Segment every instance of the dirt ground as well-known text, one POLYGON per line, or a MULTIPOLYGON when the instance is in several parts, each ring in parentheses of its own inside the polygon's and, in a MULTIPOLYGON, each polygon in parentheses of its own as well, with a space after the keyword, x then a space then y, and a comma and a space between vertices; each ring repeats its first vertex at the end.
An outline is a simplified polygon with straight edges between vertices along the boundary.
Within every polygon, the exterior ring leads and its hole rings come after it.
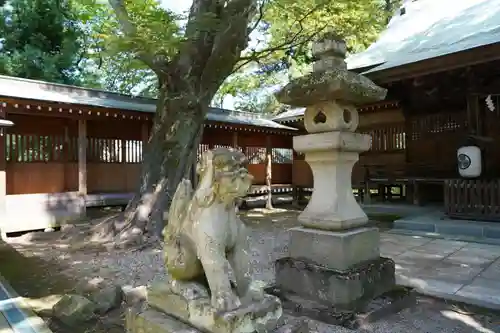
MULTIPOLYGON (((103 275, 102 280, 88 279, 92 272, 96 272, 96 267, 85 265, 104 253, 96 251, 83 250, 76 252, 70 250, 72 243, 68 240, 61 239, 61 232, 43 232, 39 231, 17 235, 8 239, 7 243, 0 241, 0 273, 26 302, 34 310, 46 321, 52 331, 56 333, 86 333, 99 332, 120 333, 124 332, 123 321, 124 309, 117 309, 93 321, 77 327, 67 327, 50 316, 49 309, 66 293, 73 293, 87 295, 96 290, 107 281, 112 282, 113 276, 106 274, 106 270, 99 270, 99 275, 103 275)), ((85 223, 109 214, 114 214, 115 211, 102 210, 91 212, 87 220, 76 221, 85 227, 85 223)))
MULTIPOLYGON (((8 244, 0 243, 0 272, 11 284, 18 293, 26 298, 31 306, 41 314, 55 333, 124 333, 123 309, 118 309, 85 325, 69 328, 51 319, 44 311, 61 295, 68 292, 87 293, 104 285, 120 284, 143 285, 155 280, 159 275, 165 275, 162 266, 161 249, 150 249, 133 253, 122 253, 115 251, 91 250, 81 249, 77 251, 71 249, 71 242, 61 238, 61 232, 44 233, 36 232, 9 239, 8 244), (135 262, 129 265, 126 258, 134 258, 135 262), (133 269, 138 263, 143 265, 133 269)), ((497 331, 494 323, 500 323, 500 315, 478 309, 464 308, 437 300, 421 297, 416 309, 408 310, 361 332, 465 332, 500 332, 500 325, 497 331)), ((277 257, 286 255, 288 238, 287 234, 284 230, 298 225, 297 218, 299 210, 289 209, 277 209, 270 211, 263 209, 254 209, 241 212, 241 218, 250 229, 257 253, 256 265, 260 265, 263 280, 272 280, 274 275, 272 264, 277 257)), ((321 332, 350 332, 342 328, 318 324, 317 330, 321 332)), ((390 228, 390 218, 380 217, 380 222, 374 222, 384 228, 390 228)), ((109 211, 97 211, 93 217, 114 213, 109 211)), ((89 227, 84 224, 80 228, 89 227)))

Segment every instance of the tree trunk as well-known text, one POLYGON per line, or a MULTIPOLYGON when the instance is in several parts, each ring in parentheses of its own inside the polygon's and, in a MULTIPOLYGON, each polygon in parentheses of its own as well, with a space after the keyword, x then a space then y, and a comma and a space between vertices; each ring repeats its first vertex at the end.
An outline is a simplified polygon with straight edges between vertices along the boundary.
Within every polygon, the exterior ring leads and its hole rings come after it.
MULTIPOLYGON (((140 43, 134 46, 136 55, 157 74, 160 84, 160 94, 151 136, 145 150, 139 189, 125 210, 125 219, 101 229, 125 237, 131 233, 142 235, 146 233, 160 236, 163 228, 163 213, 169 209, 171 199, 182 177, 187 174, 195 159, 202 134, 204 121, 209 105, 220 86, 233 71, 242 51, 247 47, 250 32, 249 25, 257 9, 256 2, 251 0, 226 1, 226 2, 194 0, 189 12, 188 19, 178 51, 168 59, 164 59, 161 44, 156 52, 148 53, 140 43), (204 26, 207 17, 211 17, 209 24, 204 26)), ((125 35, 133 39, 141 38, 135 23, 129 14, 125 0, 108 0, 125 35)))
POLYGON ((386 26, 390 21, 391 19, 394 15, 394 10, 396 3, 395 5, 394 0, 385 0, 385 4, 384 9, 386 17, 386 26))
POLYGON ((187 95, 180 94, 170 85, 162 90, 150 138, 144 154, 140 184, 140 188, 125 210, 125 219, 123 228, 138 233, 160 236, 164 225, 164 212, 168 211, 170 203, 177 186, 183 177, 186 177, 196 157, 198 146, 201 140, 205 115, 208 109, 208 104, 187 95))

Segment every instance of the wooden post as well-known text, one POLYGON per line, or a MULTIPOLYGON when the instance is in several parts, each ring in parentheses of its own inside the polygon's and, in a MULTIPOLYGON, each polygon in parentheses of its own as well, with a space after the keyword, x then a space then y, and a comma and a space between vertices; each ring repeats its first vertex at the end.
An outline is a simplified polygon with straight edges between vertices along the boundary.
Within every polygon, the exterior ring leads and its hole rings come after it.
POLYGON ((80 195, 85 196, 87 195, 87 121, 80 119, 78 121, 78 191, 80 195))
POLYGON ((379 200, 381 200, 381 202, 384 202, 386 198, 385 193, 385 186, 382 184, 380 184, 377 186, 378 190, 379 200))
MULTIPOLYGON (((121 163, 123 164, 127 163, 127 158, 126 160, 127 155, 127 151, 126 147, 127 141, 125 139, 121 139, 120 141, 121 149, 121 163)), ((142 150, 141 153, 142 155, 142 150)))
POLYGON ((298 201, 299 193, 299 187, 292 184, 292 205, 296 207, 299 205, 299 199, 298 201))
MULTIPOLYGON (((234 149, 238 149, 238 134, 237 130, 234 130, 232 136, 232 146, 234 149)), ((236 209, 236 213, 239 213, 239 209, 243 204, 243 203, 246 199, 247 198, 243 198, 237 202, 235 209, 236 209)))
POLYGON ((237 149, 238 147, 238 133, 239 132, 235 131, 234 130, 232 140, 232 144, 233 148, 237 149))
POLYGON ((406 203, 411 204, 413 204, 414 186, 413 181, 409 181, 406 185, 405 194, 405 199, 406 203))
POLYGON ((268 209, 273 209, 272 200, 272 147, 271 138, 268 134, 268 136, 266 136, 266 182, 268 193, 266 205, 267 210, 268 209))
MULTIPOLYGON (((6 165, 5 142, 5 129, 0 128, 0 228, 1 238, 5 238, 6 235, 1 229, 3 223, 8 223, 7 219, 6 202, 7 191, 6 176, 6 165)), ((5 119, 6 113, 4 109, 0 107, 0 119, 5 119)))
POLYGON ((149 141, 149 126, 148 122, 143 122, 141 126, 141 134, 142 146, 142 150, 141 154, 143 158, 144 156, 144 150, 149 141))
POLYGON ((422 203, 421 198, 420 188, 419 183, 415 181, 413 184, 413 197, 412 197, 414 205, 421 206, 422 203))
POLYGON ((295 185, 296 176, 295 178, 294 174, 296 171, 296 161, 298 161, 298 155, 294 149, 293 151, 293 155, 292 174, 292 182, 291 180, 292 186, 292 205, 298 207, 300 203, 299 196, 300 198, 300 188, 296 183, 295 185))
POLYGON ((69 163, 75 162, 71 159, 70 152, 70 146, 69 129, 67 123, 64 126, 64 134, 63 141, 62 156, 59 156, 59 158, 64 164, 64 185, 65 191, 73 191, 74 189, 70 186, 68 177, 67 176, 71 167, 69 163))
POLYGON ((370 205, 371 203, 371 197, 369 180, 367 179, 364 184, 363 197, 363 203, 366 205, 370 205))
POLYGON ((391 201, 393 197, 392 194, 392 185, 387 185, 386 188, 386 197, 388 201, 391 201))
POLYGON ((364 183, 363 199, 363 203, 366 205, 370 205, 371 203, 371 195, 370 188, 371 190, 370 181, 370 175, 368 167, 365 166, 364 183))

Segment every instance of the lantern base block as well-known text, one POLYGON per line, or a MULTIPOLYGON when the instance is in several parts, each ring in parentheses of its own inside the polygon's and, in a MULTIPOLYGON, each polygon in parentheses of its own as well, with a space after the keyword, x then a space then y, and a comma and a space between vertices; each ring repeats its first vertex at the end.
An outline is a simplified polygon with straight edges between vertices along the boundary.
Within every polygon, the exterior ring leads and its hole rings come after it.
POLYGON ((337 270, 318 265, 310 260, 289 257, 276 260, 276 285, 282 292, 294 294, 305 299, 331 305, 339 310, 348 311, 355 311, 365 306, 375 298, 395 288, 395 264, 392 259, 380 257, 354 266, 346 270, 337 270))

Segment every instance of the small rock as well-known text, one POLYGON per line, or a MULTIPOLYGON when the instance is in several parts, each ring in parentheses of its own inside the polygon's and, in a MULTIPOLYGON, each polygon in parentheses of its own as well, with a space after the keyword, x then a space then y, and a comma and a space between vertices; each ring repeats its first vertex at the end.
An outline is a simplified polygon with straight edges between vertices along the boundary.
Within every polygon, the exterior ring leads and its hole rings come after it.
POLYGON ((100 314, 104 314, 115 308, 119 307, 121 305, 123 298, 123 294, 121 286, 116 285, 111 287, 105 288, 96 292, 91 296, 91 300, 95 303, 96 307, 96 312, 100 314))
POLYGON ((62 322, 68 326, 72 326, 79 323, 87 321, 93 318, 96 310, 96 305, 92 302, 83 296, 74 294, 66 294, 54 305, 53 310, 53 315, 62 322))
POLYGON ((126 304, 131 305, 132 305, 143 302, 147 300, 147 287, 145 286, 132 287, 130 286, 123 286, 122 289, 123 294, 123 298, 126 304))
POLYGON ((305 333, 312 332, 309 326, 308 319, 304 317, 302 317, 291 320, 282 326, 278 328, 273 332, 275 333, 305 333))
POLYGON ((50 295, 45 297, 37 298, 29 298, 25 297, 23 300, 32 310, 40 316, 45 317, 49 317, 53 315, 53 309, 55 304, 60 301, 63 295, 50 295))

